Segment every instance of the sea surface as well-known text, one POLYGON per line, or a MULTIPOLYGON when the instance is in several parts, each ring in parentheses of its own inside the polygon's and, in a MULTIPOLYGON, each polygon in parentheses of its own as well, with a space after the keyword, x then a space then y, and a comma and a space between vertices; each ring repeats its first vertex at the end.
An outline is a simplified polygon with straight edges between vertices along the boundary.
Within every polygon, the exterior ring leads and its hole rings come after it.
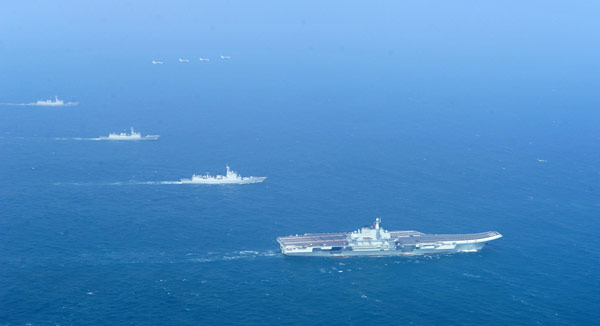
MULTIPOLYGON (((547 51, 555 41, 544 39, 520 53, 487 48, 429 47, 412 39, 389 51, 383 46, 371 51, 362 46, 384 44, 359 33, 360 47, 325 37, 308 46, 308 35, 346 35, 342 27, 311 25, 311 19, 301 27, 282 25, 252 47, 249 40, 238 47, 214 41, 204 48, 171 41, 159 51, 148 53, 150 40, 143 46, 125 36, 106 49, 100 33, 92 35, 100 45, 82 37, 77 47, 46 44, 56 52, 45 57, 21 44, 3 43, 0 85, 0 103, 27 103, 55 96, 81 104, 71 107, 0 106, 0 325, 556 325, 594 325, 600 320, 600 122, 597 69, 588 53, 565 64, 580 48, 547 51), (292 234, 351 231, 378 218, 388 230, 415 230, 428 233, 467 233, 498 230, 503 236, 476 253, 407 258, 309 258, 281 256, 276 237, 292 234), (265 183, 244 185, 188 185, 168 183, 196 174, 224 172, 226 163, 243 176, 267 176, 265 183), (160 134, 159 141, 116 142, 84 140, 131 128, 146 134, 160 134), (288 34, 307 38, 280 46, 267 40, 288 40, 288 34), (177 58, 211 57, 211 62, 178 63, 177 58), (151 65, 153 59, 166 61, 164 65, 151 65)), ((531 31, 516 42, 523 45, 538 35, 531 31)), ((571 44, 569 33, 557 35, 560 41, 571 44)), ((64 37, 78 41, 81 36, 74 30, 64 37)), ((480 25, 470 20, 465 28, 480 25)), ((232 29, 240 32, 246 22, 232 29)))

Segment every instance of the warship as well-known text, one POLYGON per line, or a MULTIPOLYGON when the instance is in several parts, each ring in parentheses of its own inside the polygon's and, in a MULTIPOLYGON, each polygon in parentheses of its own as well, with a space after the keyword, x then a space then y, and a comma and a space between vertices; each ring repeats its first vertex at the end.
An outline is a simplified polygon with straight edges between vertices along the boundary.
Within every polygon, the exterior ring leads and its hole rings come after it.
POLYGON ((52 99, 41 101, 43 100, 38 100, 38 101, 34 103, 30 103, 29 105, 42 106, 74 106, 78 104, 78 102, 66 102, 65 104, 64 100, 58 99, 57 95, 53 101, 52 99))
POLYGON ((329 257, 342 256, 408 256, 465 252, 478 252, 487 242, 503 237, 499 232, 492 231, 470 234, 427 234, 415 231, 387 231, 380 226, 381 219, 377 218, 373 224, 349 233, 330 233, 297 235, 277 238, 282 254, 290 256, 325 256, 329 257))
POLYGON ((192 175, 192 178, 188 179, 181 179, 181 183, 186 184, 246 184, 259 183, 264 181, 267 177, 243 177, 239 175, 234 171, 233 172, 227 164, 226 169, 226 176, 220 175, 212 176, 207 173, 206 175, 192 175))
POLYGON ((133 128, 130 128, 131 132, 132 133, 128 134, 126 132, 118 133, 120 134, 114 133, 110 133, 108 137, 100 137, 97 139, 102 140, 157 140, 159 137, 159 135, 150 135, 142 136, 140 132, 135 132, 133 128))

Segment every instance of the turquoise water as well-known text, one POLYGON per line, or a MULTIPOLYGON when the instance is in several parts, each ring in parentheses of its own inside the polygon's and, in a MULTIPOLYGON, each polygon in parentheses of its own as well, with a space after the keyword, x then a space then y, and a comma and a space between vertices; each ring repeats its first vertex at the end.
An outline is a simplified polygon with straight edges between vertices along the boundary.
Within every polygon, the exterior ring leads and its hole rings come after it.
POLYGON ((54 96, 81 103, 74 107, 0 106, 0 325, 370 325, 376 323, 430 325, 592 325, 600 318, 600 239, 600 142, 598 84, 593 23, 585 6, 565 11, 558 6, 523 8, 523 12, 476 7, 483 16, 454 12, 461 20, 457 27, 453 18, 417 5, 379 18, 382 8, 343 7, 342 13, 365 14, 363 21, 335 15, 336 9, 288 11, 276 6, 269 12, 247 6, 228 16, 223 9, 207 8, 206 26, 190 11, 165 10, 153 18, 125 17, 128 6, 80 16, 74 6, 41 9, 45 17, 31 16, 45 22, 57 9, 69 18, 36 30, 14 17, 30 17, 7 5, 2 26, 0 96, 1 103, 26 103, 54 96), (297 233, 350 231, 380 216, 386 229, 440 233, 467 233, 494 230, 504 235, 478 252, 435 257, 330 259, 282 257, 275 237, 297 233), (244 176, 268 176, 262 184, 217 186, 162 184, 199 173, 223 173, 226 163, 244 176), (160 134, 159 141, 111 142, 69 139, 103 136, 132 126, 145 134, 160 134), (509 23, 514 15, 525 19, 513 30, 509 23), (165 60, 165 65, 150 65, 151 60, 165 60), (196 57, 211 57, 211 62, 198 62, 196 57), (221 60, 218 55, 232 55, 232 60, 221 60), (195 60, 178 64, 179 57, 195 60))

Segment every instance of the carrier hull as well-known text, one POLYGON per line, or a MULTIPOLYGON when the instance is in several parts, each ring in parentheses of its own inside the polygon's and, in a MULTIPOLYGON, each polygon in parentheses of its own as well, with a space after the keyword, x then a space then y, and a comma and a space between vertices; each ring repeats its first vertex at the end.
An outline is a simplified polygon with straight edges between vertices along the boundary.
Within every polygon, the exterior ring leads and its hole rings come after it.
POLYGON ((330 251, 332 250, 316 251, 303 253, 283 252, 286 256, 309 256, 332 257, 342 257, 365 256, 377 257, 390 256, 401 256, 405 257, 425 255, 450 254, 464 252, 476 252, 482 249, 485 245, 485 243, 478 244, 460 245, 452 249, 415 249, 409 252, 406 252, 402 250, 383 250, 361 251, 348 250, 330 251))

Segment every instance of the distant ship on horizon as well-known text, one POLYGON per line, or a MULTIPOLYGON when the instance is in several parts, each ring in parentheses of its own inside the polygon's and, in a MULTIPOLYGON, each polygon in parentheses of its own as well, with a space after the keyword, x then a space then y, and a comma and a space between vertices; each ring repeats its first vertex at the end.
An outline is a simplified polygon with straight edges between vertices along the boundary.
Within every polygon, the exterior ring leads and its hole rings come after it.
POLYGON ((118 141, 128 140, 132 141, 133 140, 157 140, 159 137, 159 135, 150 135, 142 136, 140 132, 135 132, 133 127, 130 129, 131 133, 122 132, 117 134, 118 133, 110 133, 109 136, 105 137, 100 137, 97 139, 102 140, 120 140, 118 141))
POLYGON ((181 179, 181 184, 247 184, 260 183, 264 181, 267 177, 256 177, 252 176, 248 177, 243 177, 239 175, 234 171, 233 172, 227 164, 226 169, 226 175, 220 175, 212 176, 207 173, 206 175, 192 175, 192 178, 186 179, 181 179))
POLYGON ((46 100, 38 100, 37 102, 31 103, 28 105, 43 106, 73 106, 78 104, 78 102, 66 102, 65 104, 64 100, 59 99, 57 98, 59 97, 55 96, 54 100, 50 99, 46 100))

